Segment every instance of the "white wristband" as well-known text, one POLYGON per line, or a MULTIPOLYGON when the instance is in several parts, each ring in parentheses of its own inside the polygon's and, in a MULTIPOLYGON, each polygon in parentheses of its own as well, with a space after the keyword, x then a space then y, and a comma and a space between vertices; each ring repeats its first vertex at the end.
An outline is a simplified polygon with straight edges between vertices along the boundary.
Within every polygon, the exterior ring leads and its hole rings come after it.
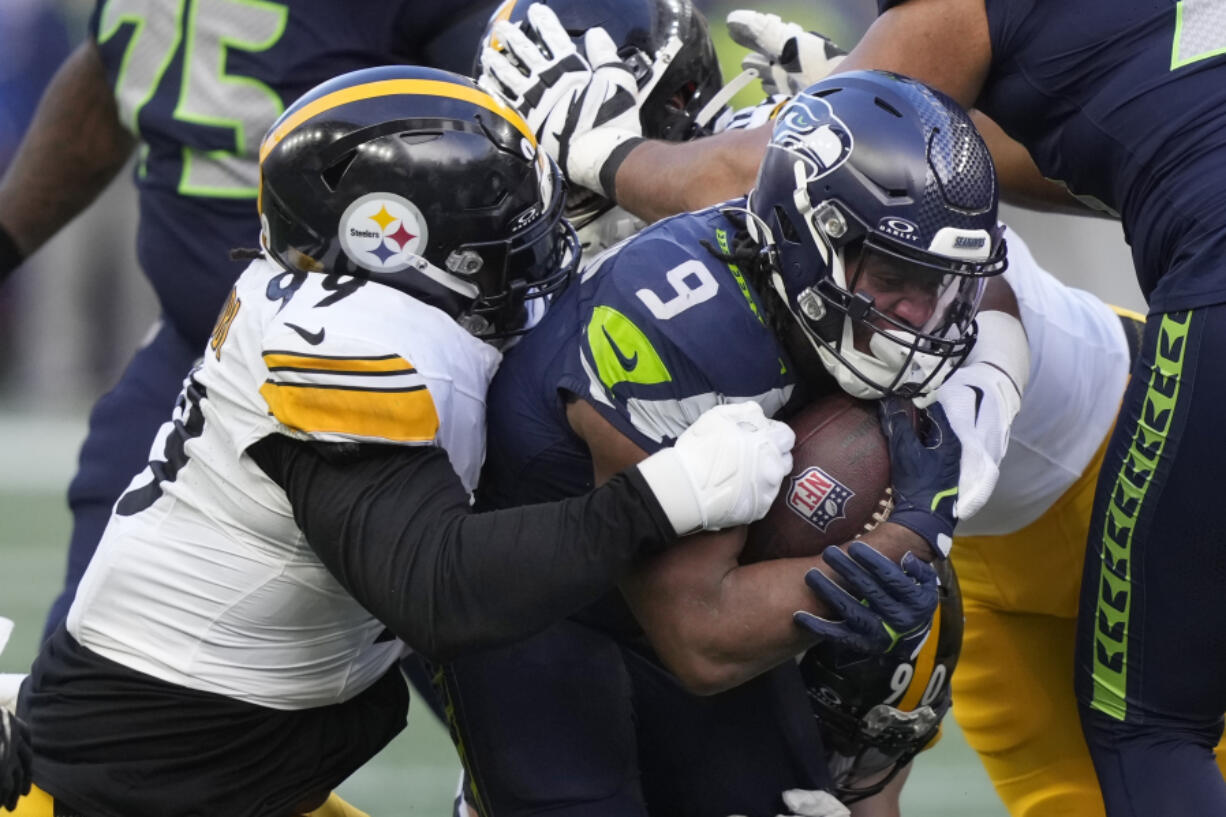
POLYGON ((672 448, 664 448, 636 464, 638 469, 667 516, 678 538, 702 528, 705 524, 702 508, 697 498, 688 473, 682 463, 676 450, 672 448))

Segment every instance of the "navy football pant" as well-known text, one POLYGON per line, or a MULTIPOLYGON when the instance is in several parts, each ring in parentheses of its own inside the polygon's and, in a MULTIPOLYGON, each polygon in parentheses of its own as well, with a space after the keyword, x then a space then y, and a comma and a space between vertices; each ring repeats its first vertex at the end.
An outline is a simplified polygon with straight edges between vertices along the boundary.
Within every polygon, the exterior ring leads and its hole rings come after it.
POLYGON ((146 465, 153 440, 160 426, 168 421, 186 375, 203 350, 203 344, 190 343, 169 321, 163 321, 150 342, 139 349, 115 386, 98 401, 90 415, 88 433, 80 452, 77 472, 69 487, 68 500, 73 519, 64 588, 50 610, 44 632, 45 639, 65 620, 79 582, 98 544, 114 504, 130 482, 146 465))
POLYGON ((723 817, 730 814, 770 817, 782 811, 780 793, 787 788, 815 789, 829 786, 818 730, 796 667, 790 662, 730 692, 705 698, 689 695, 652 660, 585 625, 566 620, 519 644, 464 658, 443 667, 441 677, 456 743, 468 774, 467 799, 483 817, 647 817, 723 817))
POLYGON ((1082 723, 1110 817, 1165 817, 1169 815, 1226 815, 1226 785, 1211 753, 1221 733, 1226 699, 1226 519, 1223 515, 1223 489, 1226 485, 1226 426, 1221 408, 1226 404, 1226 304, 1222 304, 1184 312, 1151 315, 1099 479, 1087 551, 1078 626, 1076 683, 1082 723))

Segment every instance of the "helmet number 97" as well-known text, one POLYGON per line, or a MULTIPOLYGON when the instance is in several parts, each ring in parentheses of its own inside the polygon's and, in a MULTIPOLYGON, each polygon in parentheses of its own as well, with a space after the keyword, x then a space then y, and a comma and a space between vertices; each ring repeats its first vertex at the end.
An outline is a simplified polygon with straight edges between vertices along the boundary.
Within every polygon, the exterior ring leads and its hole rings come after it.
POLYGON ((660 320, 668 320, 695 306, 713 298, 718 290, 718 284, 706 266, 698 260, 691 259, 669 270, 665 276, 674 291, 668 299, 664 300, 652 290, 645 288, 636 291, 636 295, 648 308, 654 317, 660 320))

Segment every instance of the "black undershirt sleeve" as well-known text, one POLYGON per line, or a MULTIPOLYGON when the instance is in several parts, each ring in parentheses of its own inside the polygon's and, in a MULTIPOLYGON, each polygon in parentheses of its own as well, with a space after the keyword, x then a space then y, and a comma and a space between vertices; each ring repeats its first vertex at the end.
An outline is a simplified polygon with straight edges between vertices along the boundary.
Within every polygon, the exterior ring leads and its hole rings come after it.
POLYGON ((306 541, 329 570, 360 603, 414 649, 436 661, 525 638, 586 605, 614 586, 639 555, 655 552, 675 538, 670 523, 636 468, 627 470, 585 496, 549 503, 476 514, 444 451, 436 447, 336 446, 301 441, 274 434, 252 445, 247 451, 260 468, 286 492, 306 541))

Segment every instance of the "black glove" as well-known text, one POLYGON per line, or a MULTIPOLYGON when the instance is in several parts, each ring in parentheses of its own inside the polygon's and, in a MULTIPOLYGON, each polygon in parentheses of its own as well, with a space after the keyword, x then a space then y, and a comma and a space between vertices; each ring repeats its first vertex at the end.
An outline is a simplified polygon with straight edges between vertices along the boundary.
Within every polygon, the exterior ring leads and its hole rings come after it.
POLYGON ((829 547, 822 554, 823 560, 835 570, 852 590, 846 590, 817 569, 808 570, 805 580, 814 593, 840 614, 842 621, 822 618, 805 611, 795 612, 794 621, 827 641, 854 652, 864 654, 895 653, 909 655, 921 645, 928 635, 938 603, 938 585, 936 572, 931 566, 908 552, 898 565, 865 542, 857 540, 850 543, 846 552, 836 546, 829 547))
POLYGON ((880 400, 881 427, 888 440, 894 508, 887 520, 906 527, 924 538, 939 557, 948 556, 957 519, 956 510, 960 472, 961 444, 953 430, 940 403, 934 403, 925 410, 918 410, 915 422, 911 421, 910 404, 906 399, 892 396, 880 400))
POLYGON ((24 722, 4 709, 0 709, 0 805, 11 811, 15 810, 17 802, 21 797, 29 792, 31 784, 30 772, 32 759, 32 748, 29 736, 28 728, 24 722))

